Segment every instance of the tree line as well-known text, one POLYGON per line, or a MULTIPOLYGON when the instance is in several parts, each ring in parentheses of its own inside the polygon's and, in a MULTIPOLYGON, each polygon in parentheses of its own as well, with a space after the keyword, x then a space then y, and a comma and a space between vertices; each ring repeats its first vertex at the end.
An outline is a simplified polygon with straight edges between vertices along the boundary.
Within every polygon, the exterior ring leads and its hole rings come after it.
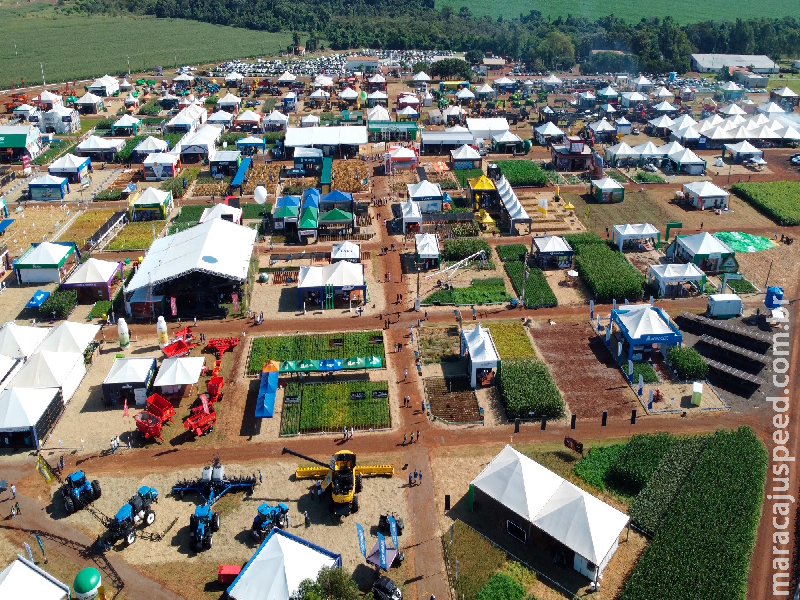
POLYGON ((61 9, 91 14, 128 12, 159 17, 182 18, 272 32, 286 31, 301 34, 307 46, 323 49, 371 48, 378 49, 451 49, 457 51, 488 51, 524 62, 532 69, 570 68, 577 62, 585 63, 584 72, 625 70, 650 72, 689 71, 689 53, 720 53, 765 54, 775 59, 800 55, 800 20, 793 17, 708 21, 680 26, 670 17, 629 22, 612 15, 593 20, 568 16, 550 20, 535 10, 511 19, 474 15, 466 6, 457 11, 447 5, 437 11, 432 0, 60 0, 61 9))

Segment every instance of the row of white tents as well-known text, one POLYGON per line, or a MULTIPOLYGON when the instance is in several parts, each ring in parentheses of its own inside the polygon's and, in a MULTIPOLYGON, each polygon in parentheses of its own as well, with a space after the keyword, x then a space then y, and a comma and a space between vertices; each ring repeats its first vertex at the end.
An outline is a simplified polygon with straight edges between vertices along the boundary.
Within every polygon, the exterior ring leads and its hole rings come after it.
POLYGON ((633 147, 624 142, 608 147, 604 150, 604 159, 613 166, 622 161, 636 160, 638 162, 644 162, 650 160, 656 160, 668 159, 676 164, 678 172, 682 171, 692 175, 701 174, 705 171, 706 162, 691 150, 675 141, 659 146, 649 141, 633 147))
POLYGON ((791 142, 800 141, 800 124, 786 116, 780 107, 774 105, 781 112, 760 112, 748 116, 738 105, 731 105, 700 121, 696 121, 687 114, 673 120, 668 115, 661 115, 649 122, 652 126, 669 130, 671 139, 685 143, 689 141, 697 141, 701 136, 709 140, 759 140, 777 142, 791 142))

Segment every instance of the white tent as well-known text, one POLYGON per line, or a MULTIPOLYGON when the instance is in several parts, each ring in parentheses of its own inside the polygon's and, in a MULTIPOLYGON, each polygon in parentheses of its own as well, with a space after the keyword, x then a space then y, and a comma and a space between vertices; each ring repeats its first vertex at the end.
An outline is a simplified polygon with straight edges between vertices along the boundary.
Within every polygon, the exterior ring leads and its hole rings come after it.
POLYGON ((605 159, 611 161, 612 165, 615 164, 618 159, 633 157, 638 157, 639 153, 625 142, 621 142, 621 143, 605 148, 605 159))
POLYGON ((283 71, 285 72, 279 76, 278 81, 280 83, 290 83, 296 81, 297 77, 293 74, 288 71, 283 71))
POLYGON ((386 83, 386 78, 384 77, 379 73, 368 79, 368 82, 373 84, 386 83))
POLYGON ((493 339, 489 330, 478 323, 475 328, 470 330, 466 329, 462 330, 460 341, 460 352, 461 356, 468 355, 471 386, 473 388, 477 387, 477 371, 487 369, 497 369, 499 362, 499 354, 496 349, 493 339))
POLYGON ((82 153, 120 151, 124 146, 127 140, 116 138, 103 138, 92 135, 76 146, 76 150, 82 153))
POLYGON ((648 223, 642 223, 636 224, 614 225, 612 232, 612 243, 616 243, 621 251, 624 242, 628 240, 654 239, 658 240, 660 237, 659 229, 648 223))
POLYGON ((742 155, 755 155, 759 156, 763 155, 763 150, 758 149, 746 140, 739 143, 731 144, 725 144, 726 149, 733 154, 742 155))
POLYGON ((133 116, 125 114, 113 124, 113 128, 132 128, 137 126, 141 124, 141 120, 133 116))
POLYGON ((474 99, 475 95, 470 89, 466 87, 459 90, 456 94, 456 98, 460 100, 467 100, 474 99))
POLYGON ((678 237, 677 240, 678 245, 683 247, 690 252, 692 256, 697 255, 733 254, 733 251, 723 242, 714 236, 707 232, 688 236, 678 237))
POLYGON ((74 252, 74 247, 50 242, 43 242, 29 250, 18 260, 14 264, 20 283, 39 283, 60 282, 62 275, 61 269, 69 258, 74 252))
POLYGON ((786 112, 786 111, 774 102, 768 102, 761 105, 756 108, 756 112, 763 114, 773 116, 771 115, 782 114, 786 112))
POLYGON ((233 72, 226 75, 225 80, 226 82, 233 81, 240 81, 244 79, 243 75, 237 72, 233 72))
POLYGON ((492 136, 492 141, 496 144, 518 144, 522 142, 521 138, 517 135, 509 131, 505 131, 496 135, 492 136))
POLYGON ((64 283, 64 285, 79 284, 106 284, 115 274, 121 270, 120 263, 112 261, 106 261, 93 258, 90 258, 86 261, 78 266, 64 283))
POLYGON ((152 367, 153 362, 153 358, 145 358, 128 357, 124 358, 116 358, 107 376, 103 382, 105 384, 119 384, 146 381, 152 367))
POLYGON ((599 180, 590 180, 593 187, 601 191, 606 192, 615 190, 624 189, 624 187, 618 182, 614 180, 609 177, 605 177, 599 180))
POLYGON ((705 273, 691 263, 674 263, 672 264, 665 264, 651 265, 648 274, 648 280, 652 283, 654 282, 658 284, 661 296, 667 295, 667 286, 674 285, 679 285, 685 282, 694 281, 703 282, 706 277, 705 273))
POLYGON ((216 124, 230 125, 233 121, 234 115, 223 110, 218 110, 208 117, 207 123, 216 124))
POLYGON ((195 80, 192 76, 185 73, 182 73, 173 78, 173 82, 180 83, 191 83, 195 80))
POLYGON ((509 78, 504 76, 494 81, 494 84, 504 86, 511 85, 515 83, 515 81, 509 78))
POLYGON ((241 222, 242 214, 242 209, 225 204, 219 203, 212 207, 206 208, 201 215, 199 222, 200 224, 213 219, 223 219, 238 224, 241 222))
MULTIPOLYGON (((45 351, 54 352, 84 353, 89 344, 93 341, 100 330, 100 326, 91 324, 79 323, 65 321, 52 329, 37 348, 37 352, 45 351)), ((113 265, 118 268, 117 263, 108 263, 113 265)))
POLYGON ((600 106, 600 110, 609 115, 617 112, 617 110, 614 106, 609 103, 600 106))
POLYGON ((540 253, 554 254, 561 253, 570 253, 574 250, 572 248, 562 236, 540 236, 532 238, 532 243, 540 253))
POLYGON ((56 387, 61 389, 64 402, 69 402, 80 383, 85 373, 84 358, 82 353, 74 352, 64 352, 38 351, 29 357, 27 361, 11 382, 9 387, 40 388, 51 388, 56 387))
POLYGON ((657 112, 673 112, 677 110, 673 105, 666 101, 662 101, 662 102, 654 106, 653 109, 657 112))
POLYGON ((530 226, 531 220, 512 188, 504 174, 497 182, 496 185, 503 208, 508 216, 509 231, 514 231, 516 223, 528 223, 530 226))
POLYGON ((390 121, 391 119, 390 115, 387 109, 383 105, 378 105, 368 111, 367 116, 367 121, 372 122, 377 122, 390 121))
POLYGON ((636 89, 641 91, 642 88, 647 88, 652 87, 653 83, 646 77, 642 75, 634 79, 631 83, 636 89))
POLYGON ((419 115, 418 111, 411 107, 411 106, 407 106, 397 112, 398 115, 414 117, 419 115))
POLYGON ((450 127, 445 127, 444 131, 450 133, 468 133, 469 131, 466 127, 457 124, 450 127))
POLYGON ((367 95, 369 96, 366 97, 370 100, 386 100, 388 99, 388 95, 384 92, 379 90, 377 90, 367 95))
POLYGON ((70 588, 30 561, 18 556, 16 560, 7 566, 0 574, 0 597, 8 599, 21 598, 28 598, 38 600, 62 600, 70 598, 70 588))
POLYGON ((243 100, 241 98, 231 93, 227 93, 226 95, 219 99, 217 103, 217 107, 221 108, 224 106, 231 106, 237 109, 243 100))
POLYGON ((675 119, 670 126, 671 130, 676 130, 683 129, 687 127, 696 125, 697 123, 691 116, 687 114, 683 114, 675 119))
POLYGON ((16 359, 26 359, 35 351, 38 346, 50 331, 50 328, 20 326, 13 322, 9 322, 0 327, 0 355, 6 356, 16 359))
POLYGON ((405 233, 409 224, 412 223, 418 224, 421 229, 422 219, 420 209, 417 203, 410 199, 406 202, 401 204, 402 217, 403 223, 403 232, 405 233))
POLYGON ((672 141, 660 147, 660 149, 663 153, 663 155, 668 157, 674 154, 681 152, 686 148, 676 141, 672 141))
POLYGON ((506 118, 502 117, 494 117, 490 118, 466 118, 466 126, 476 139, 491 139, 495 136, 509 130, 510 126, 506 118))
POLYGON ((18 370, 22 367, 23 363, 22 359, 12 358, 12 357, 0 354, 0 393, 4 390, 18 370))
POLYGON ((173 357, 164 360, 153 383, 154 387, 161 388, 161 393, 170 394, 177 393, 182 387, 193 385, 197 383, 205 366, 205 359, 202 357, 173 357))
POLYGON ((684 171, 691 175, 699 175, 704 173, 706 164, 704 160, 694 153, 691 149, 686 148, 680 151, 668 154, 669 160, 675 163, 678 167, 679 173, 684 171))
MULTIPOLYGON (((52 420, 58 418, 63 410, 63 404, 60 399, 53 403, 59 393, 59 388, 28 388, 16 387, 0 392, 0 435, 7 433, 32 433, 32 435, 44 434, 51 428, 54 423, 46 417, 41 425, 41 429, 34 434, 31 430, 36 428, 41 418, 48 410, 52 403, 58 414, 49 415, 52 420)), ((32 442, 31 446, 36 446, 32 442)))
POLYGON ((301 127, 313 127, 318 126, 320 122, 320 118, 318 116, 311 114, 301 117, 301 127))
POLYGON ((358 98, 358 92, 349 87, 345 88, 345 89, 338 93, 338 98, 343 99, 350 99, 350 100, 358 98))
POLYGON ((539 126, 534 129, 537 139, 541 138, 556 137, 562 137, 566 135, 565 133, 554 124, 549 121, 544 124, 539 126))
POLYGON ((227 591, 227 596, 232 600, 288 600, 298 589, 300 582, 306 579, 315 579, 322 568, 342 566, 340 556, 292 535, 278 528, 274 528, 252 557, 245 565, 236 579, 227 591))
POLYGON ((407 184, 408 197, 411 199, 419 199, 437 197, 441 197, 443 196, 440 184, 434 184, 427 180, 425 180, 415 184, 407 184))
POLYGON ((333 245, 331 255, 332 264, 339 261, 360 262, 361 258, 361 250, 359 245, 349 241, 345 241, 341 243, 333 245))
POLYGON ((710 208, 727 208, 729 193, 709 181, 700 181, 683 184, 683 190, 695 207, 702 210, 710 208))
POLYGON ((744 110, 735 104, 731 104, 721 108, 716 111, 720 114, 728 116, 741 115, 747 114, 744 110))
POLYGON ((588 126, 593 132, 597 134, 602 133, 610 133, 616 131, 615 126, 604 117, 598 121, 592 123, 588 126))
MULTIPOLYGON (((620 535, 628 523, 628 516, 584 491, 507 445, 471 483, 478 490, 520 516, 531 525, 549 535, 575 552, 573 568, 594 580, 601 574, 616 550, 620 535), (596 568, 588 568, 591 562, 596 568)), ((520 528, 525 536, 530 532, 520 528)))
POLYGON ((420 71, 413 76, 413 80, 416 81, 429 81, 431 80, 430 76, 425 73, 424 71, 420 71))
POLYGON ((495 91, 491 86, 487 84, 483 84, 483 85, 477 88, 476 91, 477 94, 493 94, 496 92, 495 91))
POLYGON ((143 140, 134 148, 134 152, 140 155, 149 154, 159 152, 166 152, 168 149, 168 143, 165 141, 151 136, 149 136, 143 140))
POLYGON ((615 98, 619 95, 617 91, 610 85, 605 88, 597 92, 597 97, 610 98, 615 98))
POLYGON ((645 102, 648 98, 644 95, 638 92, 634 91, 635 92, 623 92, 621 96, 621 104, 625 107, 630 107, 634 105, 639 102, 645 102))
POLYGON ((642 144, 636 146, 632 148, 637 154, 643 158, 650 158, 663 157, 664 153, 661 148, 649 141, 642 144))
POLYGON ((665 114, 663 114, 660 116, 650 120, 649 124, 656 128, 670 128, 673 124, 673 120, 665 114))
POLYGON ((669 91, 666 87, 662 87, 653 90, 652 95, 657 99, 661 100, 665 100, 669 98, 674 98, 674 94, 669 91))
POLYGON ((320 288, 327 286, 339 288, 364 286, 364 268, 362 264, 356 264, 345 261, 341 261, 327 266, 319 266, 301 267, 298 276, 298 289, 320 288))
POLYGON ((246 110, 241 113, 235 117, 235 123, 244 123, 257 124, 261 123, 262 115, 258 114, 251 110, 246 110))
POLYGON ((480 160, 480 155, 477 150, 470 146, 465 144, 460 147, 451 151, 452 160, 455 161, 462 160, 467 161, 471 161, 480 160))
POLYGON ((673 129, 669 139, 684 142, 686 142, 699 139, 700 134, 697 130, 697 126, 690 126, 680 129, 673 129))
POLYGON ((551 75, 547 77, 542 80, 542 84, 547 87, 556 87, 562 85, 562 80, 555 76, 551 74, 551 75))
POLYGON ((438 241, 435 235, 428 233, 423 234, 415 234, 415 243, 416 253, 420 259, 437 259, 439 256, 439 246, 438 241))

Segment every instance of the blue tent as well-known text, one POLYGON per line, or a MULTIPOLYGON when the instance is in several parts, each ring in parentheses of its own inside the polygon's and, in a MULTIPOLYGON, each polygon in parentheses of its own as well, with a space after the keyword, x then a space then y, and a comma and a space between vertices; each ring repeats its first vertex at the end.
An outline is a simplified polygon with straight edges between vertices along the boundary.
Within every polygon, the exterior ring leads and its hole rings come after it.
POLYGON ((300 207, 300 197, 296 196, 284 196, 277 199, 275 206, 275 208, 286 207, 300 207))
POLYGON ((302 205, 303 209, 309 208, 311 207, 319 209, 320 193, 318 189, 314 188, 308 188, 303 194, 302 201, 302 205))
POLYGON ((28 184, 29 190, 29 197, 33 200, 62 200, 70 190, 67 177, 56 177, 49 174, 46 174, 33 180, 28 184))
POLYGON ((257 400, 255 414, 255 418, 269 418, 273 417, 275 400, 278 384, 279 372, 262 372, 257 400))
POLYGON ((43 291, 38 289, 25 306, 25 308, 40 308, 46 299, 51 295, 50 292, 43 291))
POLYGON ((339 208, 348 212, 353 212, 352 208, 353 204, 353 196, 351 193, 347 193, 337 190, 332 191, 332 192, 325 194, 320 197, 321 210, 328 210, 333 207, 339 208))
POLYGON ((342 370, 343 365, 343 361, 340 359, 326 359, 324 360, 320 360, 319 365, 319 371, 337 371, 342 370))

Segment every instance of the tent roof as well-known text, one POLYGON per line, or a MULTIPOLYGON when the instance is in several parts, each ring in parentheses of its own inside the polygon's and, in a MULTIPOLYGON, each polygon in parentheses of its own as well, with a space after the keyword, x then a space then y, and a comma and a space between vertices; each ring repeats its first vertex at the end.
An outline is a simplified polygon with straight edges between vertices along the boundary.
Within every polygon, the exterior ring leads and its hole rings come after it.
POLYGON ((522 142, 521 138, 517 135, 507 130, 499 134, 492 137, 492 140, 496 143, 520 143, 522 142))
POLYGON ((367 121, 390 121, 391 117, 387 109, 380 105, 369 110, 367 114, 367 121))
POLYGON ((476 91, 478 93, 494 93, 494 89, 489 85, 487 84, 483 84, 483 85, 477 88, 476 91))
POLYGON ((411 116, 415 116, 419 114, 417 110, 416 110, 410 106, 407 106, 397 112, 398 115, 411 116))
POLYGON ((154 242, 125 291, 131 291, 145 287, 152 283, 154 285, 197 271, 217 276, 243 281, 246 277, 256 234, 255 230, 220 219, 213 219, 181 232, 158 239, 154 242))
POLYGON ((507 445, 472 482, 474 486, 593 563, 600 565, 618 540, 620 534, 629 521, 627 515, 604 503, 507 445))
POLYGON ((319 218, 319 222, 324 223, 337 223, 346 222, 351 223, 353 220, 353 213, 337 208, 335 208, 326 212, 321 216, 319 218))
POLYGON ((432 79, 423 71, 419 71, 421 72, 416 73, 413 78, 414 81, 429 81, 432 79))
POLYGON ((387 78, 383 77, 380 73, 377 73, 368 80, 369 83, 385 83, 387 78))
POLYGON ((265 119, 265 121, 270 122, 284 123, 288 122, 288 117, 277 110, 273 110, 265 119))
POLYGON ((164 151, 168 149, 168 143, 152 136, 149 136, 140 142, 134 149, 137 153, 150 152, 148 153, 164 151))
POLYGON ((730 194, 709 181, 698 181, 689 183, 683 185, 684 190, 695 196, 702 197, 726 197, 730 194))
POLYGON ((75 102, 75 104, 97 104, 102 102, 102 98, 90 92, 88 92, 75 102))
POLYGON ((67 178, 61 177, 56 177, 49 174, 45 174, 34 179, 29 182, 29 186, 60 186, 64 184, 64 182, 68 181, 67 178))
POLYGON ((322 74, 318 74, 314 80, 313 85, 316 86, 333 86, 333 81, 332 77, 322 74))
MULTIPOLYGON (((162 152, 153 152, 148 155, 143 162, 144 165, 168 164, 175 165, 180 160, 180 156, 177 154, 162 152)), ((134 204, 140 204, 139 199, 144 195, 144 191, 134 202, 134 204)), ((149 200, 152 201, 152 196, 149 200)), ((152 189, 151 187, 146 189, 152 189)))
POLYGON ((223 110, 218 110, 211 115, 207 120, 209 123, 218 122, 230 122, 234 119, 234 115, 223 110))
MULTIPOLYGON (((47 90, 43 90, 38 97, 39 101, 43 102, 47 102, 60 101, 62 97, 47 90)), ((787 89, 789 88, 784 88, 787 89)))
POLYGON ((185 73, 182 73, 173 78, 173 81, 180 82, 192 82, 195 80, 192 76, 185 73))
POLYGON ((362 264, 356 264, 343 261, 337 263, 325 266, 319 266, 301 267, 298 278, 298 288, 302 289, 309 288, 317 288, 327 286, 331 286, 338 288, 349 286, 364 286, 364 268, 362 264))
POLYGON ((360 246, 349 241, 345 241, 341 243, 333 245, 331 256, 332 259, 359 259, 360 261, 361 251, 360 246))
POLYGON ((18 266, 23 265, 32 265, 45 264, 47 265, 58 264, 66 257, 74 252, 74 247, 65 245, 48 242, 41 242, 38 246, 27 252, 19 259, 14 263, 18 266))
POLYGON ((621 143, 611 146, 606 149, 606 153, 610 155, 619 156, 636 156, 640 154, 625 142, 621 142, 621 143))
POLYGON ((245 122, 260 123, 262 116, 259 114, 251 110, 246 110, 239 114, 235 119, 236 122, 245 122))
POLYGON ((298 78, 296 76, 288 71, 283 71, 285 72, 279 76, 278 80, 279 82, 286 81, 294 81, 298 78))
POLYGON ((435 258, 439 257, 439 246, 438 241, 435 235, 428 233, 423 234, 415 234, 415 245, 417 253, 421 258, 435 258))
POLYGON ((11 382, 10 387, 27 387, 34 388, 61 387, 74 367, 79 361, 82 366, 84 358, 82 353, 74 352, 65 352, 37 351, 29 357, 27 361, 11 382))
POLYGON ((297 591, 302 579, 315 579, 321 568, 339 566, 341 557, 275 527, 244 567, 239 575, 227 591, 227 595, 233 600, 288 600, 297 591))
POLYGON ((736 104, 730 104, 718 109, 717 113, 721 114, 733 116, 734 115, 743 115, 747 113, 736 104))
POLYGON ((725 146, 729 151, 734 152, 738 154, 761 154, 764 152, 752 145, 749 141, 746 140, 739 143, 733 144, 725 144, 725 146))
POLYGON ((655 127, 660 128, 669 128, 673 123, 672 119, 666 115, 662 115, 656 118, 649 121, 649 123, 655 127))
POLYGON ((455 94, 458 99, 471 99, 475 97, 475 95, 472 91, 465 87, 460 90, 455 94))
POLYGON ((640 75, 640 76, 636 78, 631 82, 635 85, 640 85, 638 86, 647 85, 652 85, 652 82, 646 77, 642 75, 640 75))
POLYGON ((647 97, 639 92, 623 92, 622 97, 626 98, 630 102, 642 102, 648 99, 647 97))
POLYGON ((564 238, 560 236, 539 236, 532 239, 539 252, 548 253, 571 252, 572 248, 564 238))
POLYGON ((653 92, 655 97, 660 99, 663 98, 673 98, 674 94, 665 87, 661 87, 653 92))
POLYGON ((120 268, 120 263, 111 261, 106 261, 93 258, 89 258, 86 262, 82 263, 72 274, 64 284, 105 284, 110 281, 115 274, 119 272, 120 268))
POLYGON ((455 117, 461 116, 465 113, 464 109, 458 105, 448 105, 442 112, 442 117, 457 116, 455 117))
POLYGON ((412 149, 403 147, 399 147, 390 151, 389 153, 392 160, 403 160, 412 159, 416 158, 416 153, 412 149))
POLYGON ((557 76, 551 74, 551 75, 546 78, 545 78, 541 81, 546 84, 557 85, 562 83, 562 79, 561 81, 557 76))
POLYGON ((548 122, 536 128, 535 129, 536 133, 546 136, 563 136, 566 134, 561 130, 554 124, 549 121, 548 122))
POLYGON ((665 264, 651 265, 650 269, 660 281, 669 282, 676 282, 701 280, 705 277, 705 273, 692 263, 673 263, 671 264, 665 264))
POLYGON ((107 376, 103 382, 105 384, 118 384, 146 382, 155 361, 154 358, 125 357, 127 358, 116 358, 107 376))
POLYGON ((353 99, 358 98, 358 92, 349 87, 348 87, 338 93, 338 97, 344 99, 353 99))
MULTIPOLYGON (((52 329, 37 348, 37 352, 43 351, 58 352, 83 353, 87 347, 95 338, 100 329, 99 325, 80 323, 65 321, 52 329)), ((117 263, 106 263, 113 265, 115 269, 118 267, 117 263)))
POLYGON ((220 203, 212 207, 206 208, 203 212, 198 223, 203 223, 212 219, 218 219, 228 215, 232 216, 233 222, 237 222, 241 219, 242 213, 242 209, 220 203))
MULTIPOLYGON (((0 431, 5 430, 34 427, 42 414, 46 411, 54 397, 58 392, 58 388, 30 388, 14 387, 0 393, 0 431)), ((0 592, 2 592, 2 584, 0 580, 0 592)))
POLYGON ((62 583, 32 563, 19 557, 0 573, 0 596, 7 598, 21 598, 26 597, 38 600, 61 600, 70 597, 69 586, 62 583))
POLYGON ((731 81, 729 81, 720 85, 720 89, 728 91, 734 91, 743 90, 740 86, 735 83, 731 81))
POLYGON ((596 133, 608 132, 616 130, 615 126, 611 123, 605 118, 602 119, 589 125, 590 129, 591 129, 596 133))
POLYGON ((168 386, 191 385, 196 384, 199 380, 202 371, 205 365, 205 359, 202 357, 175 357, 165 359, 160 368, 153 384, 155 386, 168 386))
MULTIPOLYGON (((344 201, 348 202, 352 202, 353 198, 352 193, 345 192, 338 190, 334 190, 330 192, 319 197, 321 202, 340 202, 344 201)), ((321 156, 321 150, 319 150, 320 154, 321 156)))
POLYGON ((407 184, 408 196, 409 198, 442 197, 443 195, 441 188, 439 184, 434 184, 427 180, 425 180, 415 184, 407 184))
POLYGON ((677 243, 683 246, 694 255, 708 255, 713 253, 730 254, 735 254, 726 244, 706 231, 695 235, 677 237, 677 243))
POLYGON ((516 82, 515 81, 509 78, 504 76, 494 81, 494 84, 499 85, 508 85, 513 84, 516 82))
POLYGON ((787 98, 794 97, 798 97, 798 94, 791 89, 787 86, 779 89, 774 89, 770 92, 779 96, 787 98))
POLYGON ((225 79, 228 80, 240 80, 245 79, 243 75, 239 73, 234 71, 226 75, 225 79))
POLYGON ((135 206, 141 206, 160 205, 167 201, 172 192, 157 189, 153 187, 148 187, 131 203, 135 206))
POLYGON ((475 179, 468 180, 469 187, 476 190, 480 190, 489 191, 497 189, 495 184, 493 180, 489 179, 487 176, 482 174, 481 176, 475 179))
POLYGON ((608 103, 606 103, 599 108, 608 114, 611 114, 617 112, 617 110, 612 104, 608 103))
POLYGON ((597 92, 598 97, 599 96, 608 97, 614 96, 615 98, 618 94, 618 92, 610 85, 605 88, 597 92))
POLYGON ((672 112, 678 110, 673 105, 666 101, 663 101, 652 108, 658 112, 672 112))
POLYGON ((686 127, 696 125, 697 123, 689 114, 684 114, 673 120, 671 127, 672 130, 682 129, 686 127))
POLYGON ((705 162, 704 160, 694 153, 691 149, 686 148, 681 151, 668 155, 670 159, 678 163, 683 164, 701 164, 705 162))
POLYGON ((224 96, 218 100, 217 104, 240 104, 242 100, 241 98, 229 92, 224 96))
POLYGON ((674 332, 665 321, 660 312, 655 309, 648 304, 634 305, 624 306, 617 309, 618 318, 633 340, 652 335, 670 334, 674 332))
POLYGON ((75 155, 70 153, 65 155, 51 163, 48 169, 49 170, 65 171, 76 170, 91 162, 89 157, 78 157, 75 155))
POLYGON ((633 147, 634 152, 642 156, 646 157, 651 156, 655 157, 665 155, 662 149, 649 141, 642 144, 633 147))
POLYGON ((661 152, 666 156, 670 156, 679 152, 682 152, 685 148, 680 143, 676 141, 672 141, 660 147, 661 152))
POLYGON ((131 115, 124 115, 114 123, 114 127, 121 127, 123 128, 128 127, 132 127, 140 124, 141 120, 131 115))
POLYGON ((679 129, 673 129, 673 134, 677 137, 684 140, 689 140, 698 139, 700 136, 696 126, 689 126, 679 129))
POLYGON ((615 236, 620 236, 624 238, 635 239, 651 238, 656 237, 659 235, 658 229, 649 223, 642 223, 638 224, 613 225, 615 236))
POLYGON ((403 220, 417 219, 421 219, 421 212, 419 207, 417 203, 410 199, 401 205, 403 220))
POLYGON ((597 180, 591 180, 592 185, 603 191, 621 189, 625 189, 622 185, 614 180, 608 177, 604 177, 603 179, 597 180))
POLYGON ((479 323, 472 329, 463 329, 461 335, 472 359, 473 363, 479 363, 498 362, 500 359, 491 335, 490 331, 479 323))
POLYGON ((466 144, 465 144, 460 147, 451 151, 451 155, 453 160, 480 160, 480 155, 477 150, 466 144))
POLYGON ((93 135, 91 135, 84 141, 77 145, 76 149, 80 151, 101 150, 119 150, 126 144, 124 139, 103 138, 93 135))
POLYGON ((388 99, 388 95, 384 92, 379 90, 377 90, 367 95, 369 96, 366 96, 370 99, 388 99))
POLYGON ((17 325, 15 322, 8 322, 0 328, 0 354, 14 358, 26 358, 34 352, 37 347, 50 331, 50 328, 34 327, 17 325))

